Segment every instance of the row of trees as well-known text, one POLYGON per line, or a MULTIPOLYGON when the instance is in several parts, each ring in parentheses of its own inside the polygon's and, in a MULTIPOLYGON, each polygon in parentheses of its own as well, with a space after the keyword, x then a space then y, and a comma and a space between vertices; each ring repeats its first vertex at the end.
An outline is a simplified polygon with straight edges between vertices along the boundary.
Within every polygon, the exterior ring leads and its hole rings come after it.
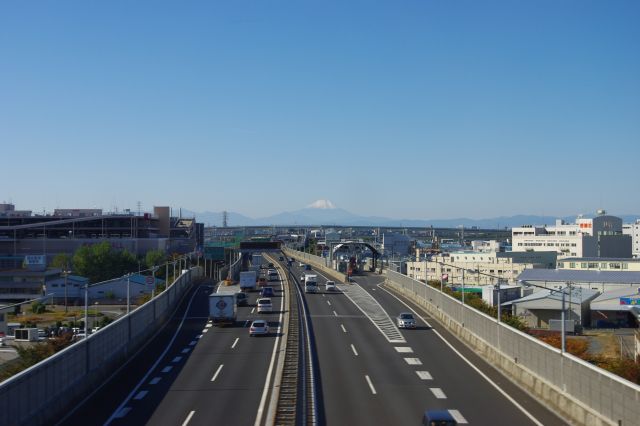
MULTIPOLYGON (((93 283, 107 280, 119 277, 125 274, 137 271, 139 267, 144 266, 145 269, 164 263, 166 259, 165 253, 161 250, 150 250, 143 259, 139 259, 133 254, 127 250, 118 250, 113 248, 109 242, 105 241, 98 244, 83 246, 76 251, 72 257, 67 254, 59 254, 55 256, 52 262, 52 266, 74 271, 75 274, 86 277, 93 283)), ((165 273, 161 269, 157 275, 161 276, 165 273)))

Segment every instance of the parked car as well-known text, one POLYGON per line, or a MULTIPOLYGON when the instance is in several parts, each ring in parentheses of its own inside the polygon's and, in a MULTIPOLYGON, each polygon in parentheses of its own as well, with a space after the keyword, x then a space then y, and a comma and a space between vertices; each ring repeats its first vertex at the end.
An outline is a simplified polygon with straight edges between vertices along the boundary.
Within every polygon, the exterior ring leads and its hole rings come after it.
POLYGON ((261 291, 261 297, 274 297, 275 295, 274 290, 272 287, 266 286, 267 287, 263 287, 261 291))
POLYGON ((258 313, 265 312, 272 312, 272 303, 270 298, 261 298, 257 300, 257 311, 258 313))
POLYGON ((415 328, 416 326, 416 321, 412 313, 404 312, 399 314, 397 318, 397 326, 400 328, 415 328))
POLYGON ((457 422, 448 410, 428 410, 424 412, 422 424, 424 426, 456 426, 457 422))
POLYGON ((238 293, 236 293, 236 305, 239 306, 247 306, 248 302, 248 297, 246 293, 240 292, 238 293))
POLYGON ((250 338, 252 336, 262 335, 266 335, 269 333, 269 329, 267 321, 263 320, 254 320, 251 325, 249 331, 250 338))
POLYGON ((325 284, 325 291, 330 292, 334 292, 338 290, 334 281, 328 280, 325 284))
POLYGON ((272 263, 268 263, 267 267, 270 269, 274 268, 274 264, 272 263))

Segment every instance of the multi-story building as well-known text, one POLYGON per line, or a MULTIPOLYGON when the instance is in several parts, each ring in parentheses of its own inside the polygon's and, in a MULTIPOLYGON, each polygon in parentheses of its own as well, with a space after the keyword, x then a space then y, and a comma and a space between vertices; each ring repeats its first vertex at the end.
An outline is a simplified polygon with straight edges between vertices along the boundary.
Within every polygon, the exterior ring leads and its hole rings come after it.
POLYGON ((402 234, 396 233, 391 233, 387 232, 382 235, 382 243, 381 248, 385 255, 389 257, 398 256, 403 256, 409 254, 410 249, 411 245, 411 239, 407 236, 402 234))
POLYGON ((629 224, 623 224, 623 234, 631 236, 632 242, 632 257, 636 258, 640 258, 640 219, 637 219, 635 223, 629 224))
POLYGON ((555 268, 557 256, 556 251, 540 252, 481 252, 462 251, 450 253, 444 253, 432 256, 427 261, 407 262, 407 276, 422 281, 439 280, 445 275, 449 284, 455 285, 462 284, 463 274, 465 283, 469 285, 483 285, 496 284, 499 279, 507 283, 515 284, 522 271, 535 268, 555 268))
MULTIPOLYGON (((153 214, 136 215, 130 212, 111 214, 104 214, 101 210, 85 209, 57 210, 61 215, 7 215, 0 218, 0 258, 13 259, 20 256, 31 255, 43 255, 50 259, 58 253, 72 254, 81 246, 105 241, 109 241, 113 247, 127 250, 137 255, 144 255, 148 250, 157 249, 172 253, 187 253, 199 246, 203 246, 203 225, 196 222, 194 218, 171 217, 169 207, 155 207, 153 214)), ((3 211, 15 212, 12 206, 3 211)))
POLYGON ((600 271, 607 271, 614 272, 618 271, 627 272, 640 272, 640 259, 618 258, 564 258, 557 262, 557 269, 562 270, 600 271))
POLYGON ((516 227, 512 229, 512 248, 514 252, 541 251, 556 250, 561 257, 606 257, 631 258, 631 236, 622 234, 622 219, 614 216, 607 215, 604 210, 599 210, 597 216, 593 218, 578 217, 573 225, 557 219, 555 226, 529 226, 516 227))

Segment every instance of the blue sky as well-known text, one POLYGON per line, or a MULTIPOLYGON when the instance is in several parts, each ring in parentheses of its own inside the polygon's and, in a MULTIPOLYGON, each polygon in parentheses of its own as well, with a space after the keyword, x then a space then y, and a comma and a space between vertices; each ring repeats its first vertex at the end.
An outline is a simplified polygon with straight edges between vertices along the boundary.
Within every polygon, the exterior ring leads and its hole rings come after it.
POLYGON ((564 215, 593 212, 602 206, 614 214, 640 213, 637 169, 640 150, 640 7, 638 1, 418 1, 269 1, 195 2, 89 1, 3 2, 0 6, 0 147, 3 159, 0 198, 27 210, 100 206, 106 210, 167 205, 198 211, 233 211, 255 217, 301 208, 320 198, 357 214, 423 219, 531 214, 564 215))

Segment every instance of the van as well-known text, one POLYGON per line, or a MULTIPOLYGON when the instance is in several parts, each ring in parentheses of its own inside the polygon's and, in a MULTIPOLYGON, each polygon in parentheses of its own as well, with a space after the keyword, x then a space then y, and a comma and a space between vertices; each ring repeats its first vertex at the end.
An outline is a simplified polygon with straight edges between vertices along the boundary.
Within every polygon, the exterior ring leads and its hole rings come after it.
POLYGON ((328 280, 325 284, 325 291, 328 292, 334 292, 337 290, 336 285, 334 281, 328 280))

